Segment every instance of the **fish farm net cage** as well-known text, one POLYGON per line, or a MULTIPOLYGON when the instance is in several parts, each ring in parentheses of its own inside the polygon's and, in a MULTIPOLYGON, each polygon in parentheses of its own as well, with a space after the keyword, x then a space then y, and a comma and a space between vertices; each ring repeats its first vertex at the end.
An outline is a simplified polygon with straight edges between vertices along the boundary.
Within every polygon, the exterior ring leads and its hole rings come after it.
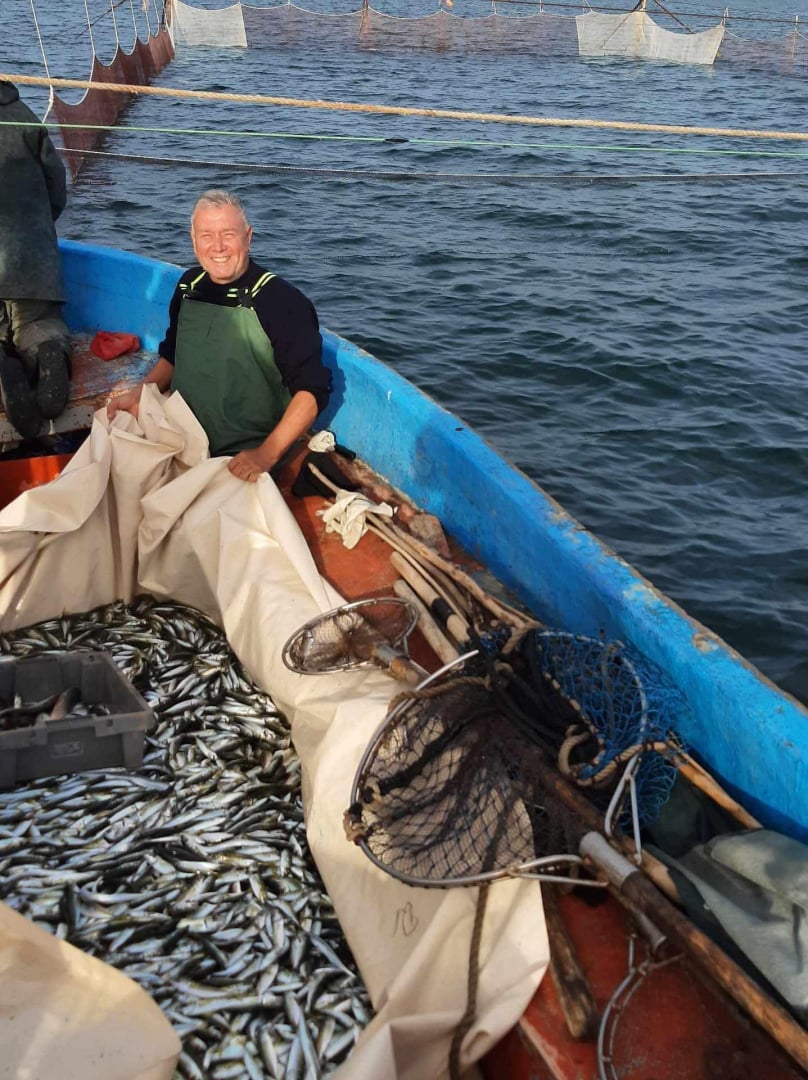
POLYGON ((168 27, 175 47, 220 46, 281 49, 335 44, 344 48, 414 50, 467 54, 524 55, 539 57, 619 56, 704 65, 732 63, 802 74, 808 70, 808 42, 794 16, 750 19, 742 14, 687 13, 686 19, 658 4, 651 15, 640 9, 600 12, 563 0, 526 9, 511 4, 474 0, 435 3, 434 8, 404 0, 390 0, 377 6, 333 0, 313 0, 306 6, 286 2, 264 7, 238 3, 212 10, 174 0, 168 27))
POLYGON ((550 765, 588 793, 590 800, 604 813, 620 792, 620 782, 629 765, 633 771, 634 808, 622 810, 621 824, 651 825, 665 803, 677 775, 675 756, 683 747, 675 731, 689 709, 681 695, 650 662, 630 653, 623 645, 556 631, 532 630, 506 664, 498 650, 467 655, 415 689, 399 695, 358 766, 345 823, 347 835, 381 868, 409 885, 445 887, 481 883, 515 875, 554 876, 577 849, 562 810, 547 786, 550 765))

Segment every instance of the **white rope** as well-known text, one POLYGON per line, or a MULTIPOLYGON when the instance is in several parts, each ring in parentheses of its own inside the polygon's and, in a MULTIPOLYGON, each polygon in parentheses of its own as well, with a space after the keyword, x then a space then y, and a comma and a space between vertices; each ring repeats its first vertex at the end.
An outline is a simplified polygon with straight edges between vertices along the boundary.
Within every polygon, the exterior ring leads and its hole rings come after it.
MULTIPOLYGON (((156 18, 156 24, 155 37, 159 32, 160 28, 163 23, 163 18, 157 8, 156 4, 156 0, 151 0, 152 6, 154 10, 156 18)), ((163 15, 165 15, 165 3, 164 1, 163 10, 163 15)), ((144 6, 148 4, 148 0, 145 0, 144 6)))
POLYGON ((86 14, 88 30, 89 34, 93 57, 97 56, 94 40, 94 36, 92 30, 92 25, 87 0, 84 0, 84 5, 86 14))
POLYGON ((132 18, 134 34, 134 42, 136 45, 139 39, 139 34, 137 24, 136 17, 133 0, 129 0, 132 18))
MULTIPOLYGON (((51 78, 45 49, 37 17, 34 0, 30 0, 32 14, 40 47, 44 67, 47 78, 51 78)), ((54 98, 54 90, 52 84, 49 88, 48 103, 42 118, 44 123, 52 107, 54 98)))
POLYGON ((366 515, 372 514, 382 517, 392 518, 395 510, 386 502, 377 504, 360 492, 353 492, 337 489, 334 503, 328 508, 316 511, 317 516, 323 520, 327 533, 335 532, 341 536, 344 546, 348 549, 353 549, 370 526, 366 515))
POLYGON ((110 12, 111 12, 114 29, 116 42, 116 54, 120 47, 120 42, 118 32, 117 21, 115 13, 115 6, 112 0, 110 0, 110 12))
MULTIPOLYGON (((227 92, 194 90, 138 84, 108 83, 54 77, 49 83, 57 87, 78 87, 127 94, 138 94, 182 98, 191 100, 226 101, 322 110, 471 121, 533 126, 652 132, 685 135, 710 135, 734 138, 755 138, 797 141, 808 141, 808 131, 785 131, 765 129, 732 128, 603 120, 588 118, 565 118, 478 112, 474 111, 312 99, 293 98, 262 94, 242 94, 227 92)), ((0 78, 6 78, 24 85, 48 85, 49 80, 42 77, 0 73, 0 78)))
POLYGON ((44 68, 48 79, 50 79, 50 74, 45 49, 36 12, 34 0, 30 0, 31 9, 42 56, 44 68))
POLYGON ((336 440, 334 434, 330 430, 324 429, 312 437, 307 444, 309 449, 316 452, 325 452, 334 451, 336 444, 336 440))

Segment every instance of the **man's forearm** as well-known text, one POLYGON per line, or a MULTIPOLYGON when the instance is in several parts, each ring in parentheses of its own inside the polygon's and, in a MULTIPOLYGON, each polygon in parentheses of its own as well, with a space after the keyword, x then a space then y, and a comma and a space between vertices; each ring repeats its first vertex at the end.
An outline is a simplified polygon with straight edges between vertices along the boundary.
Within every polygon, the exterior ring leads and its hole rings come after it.
POLYGON ((168 361, 160 357, 150 371, 143 380, 144 384, 156 384, 161 393, 165 393, 170 387, 174 372, 174 366, 168 361))
POLYGON ((296 440, 310 428, 318 414, 317 402, 313 394, 308 391, 301 390, 295 393, 280 420, 259 449, 267 470, 274 467, 296 440))
POLYGON ((228 467, 230 472, 242 480, 253 483, 276 465, 295 441, 309 429, 317 416, 318 408, 316 398, 308 391, 301 390, 295 393, 279 422, 263 443, 254 449, 241 451, 232 458, 228 467))

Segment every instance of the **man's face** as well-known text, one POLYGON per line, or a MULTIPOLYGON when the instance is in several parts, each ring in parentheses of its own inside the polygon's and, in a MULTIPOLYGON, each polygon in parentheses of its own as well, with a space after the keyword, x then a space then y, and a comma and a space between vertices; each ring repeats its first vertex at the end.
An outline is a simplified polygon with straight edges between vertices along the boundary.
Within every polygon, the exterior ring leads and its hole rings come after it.
POLYGON ((239 278, 247 268, 252 230, 246 226, 243 216, 235 206, 214 206, 202 205, 194 214, 191 231, 191 237, 195 254, 200 264, 215 284, 227 284, 239 278))

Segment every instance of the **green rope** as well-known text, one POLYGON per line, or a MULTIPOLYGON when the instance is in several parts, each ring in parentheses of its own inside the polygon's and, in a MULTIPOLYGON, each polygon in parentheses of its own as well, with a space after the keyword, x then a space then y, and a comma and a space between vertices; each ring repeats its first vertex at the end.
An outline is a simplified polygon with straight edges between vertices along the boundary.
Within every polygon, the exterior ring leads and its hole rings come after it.
MULTIPOLYGON (((650 146, 484 140, 467 140, 412 137, 343 135, 336 134, 216 129, 177 128, 145 126, 129 126, 90 124, 62 124, 50 122, 43 126, 58 130, 116 131, 122 133, 144 133, 148 134, 237 137, 330 142, 348 142, 372 144, 399 144, 467 148, 553 150, 647 153, 688 154, 727 156, 790 158, 808 159, 808 151, 771 151, 752 149, 734 150, 699 148, 654 147, 650 146)), ((0 127, 29 127, 33 125, 20 121, 0 121, 0 127)))

